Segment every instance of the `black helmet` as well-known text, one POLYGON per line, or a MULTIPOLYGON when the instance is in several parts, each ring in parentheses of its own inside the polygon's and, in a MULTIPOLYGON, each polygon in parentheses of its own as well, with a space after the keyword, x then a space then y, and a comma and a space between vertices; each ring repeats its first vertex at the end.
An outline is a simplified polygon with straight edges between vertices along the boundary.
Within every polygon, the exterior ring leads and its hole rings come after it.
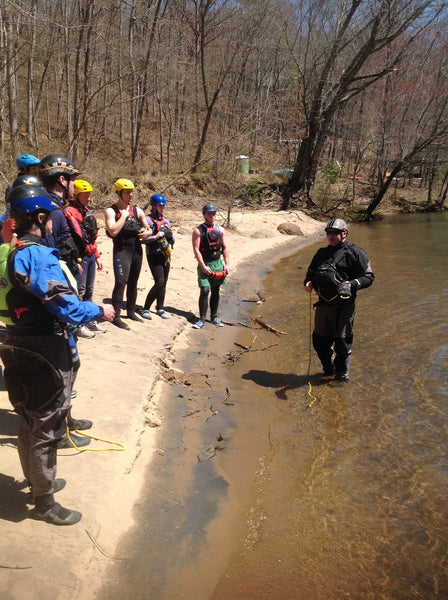
POLYGON ((14 187, 7 198, 7 208, 8 214, 12 217, 16 217, 22 215, 31 215, 37 211, 49 213, 58 207, 52 201, 47 191, 42 187, 27 184, 14 187))
POLYGON ((325 231, 332 229, 347 233, 348 231, 347 225, 343 219, 337 218, 332 218, 328 223, 325 229, 325 231))
POLYGON ((39 177, 43 180, 50 178, 57 177, 61 175, 70 176, 80 175, 81 173, 75 166, 70 159, 60 154, 53 154, 42 159, 39 166, 39 177))
POLYGON ((16 178, 12 184, 12 188, 14 188, 23 185, 30 185, 40 187, 42 185, 39 179, 34 175, 28 174, 23 174, 25 175, 20 175, 16 178))

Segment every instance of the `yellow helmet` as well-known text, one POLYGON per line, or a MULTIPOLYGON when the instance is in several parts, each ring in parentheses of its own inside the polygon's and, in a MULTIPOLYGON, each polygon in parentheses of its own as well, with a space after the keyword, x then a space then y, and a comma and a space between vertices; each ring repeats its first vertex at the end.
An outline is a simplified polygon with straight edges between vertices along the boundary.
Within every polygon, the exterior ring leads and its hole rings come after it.
POLYGON ((84 180, 74 180, 74 194, 77 195, 82 192, 89 192, 93 191, 93 189, 90 183, 84 180))
POLYGON ((115 192, 119 192, 123 190, 131 190, 135 189, 133 182, 129 180, 124 178, 119 178, 121 179, 116 180, 114 184, 114 190, 115 192))

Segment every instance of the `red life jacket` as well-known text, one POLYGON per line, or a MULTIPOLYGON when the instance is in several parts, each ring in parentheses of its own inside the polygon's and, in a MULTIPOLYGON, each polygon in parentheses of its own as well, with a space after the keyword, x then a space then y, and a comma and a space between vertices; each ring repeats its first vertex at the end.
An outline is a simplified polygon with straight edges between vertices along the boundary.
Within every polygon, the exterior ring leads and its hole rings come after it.
POLYGON ((223 250, 222 241, 223 234, 221 228, 217 225, 209 227, 204 223, 198 226, 201 234, 201 239, 199 249, 205 260, 209 261, 220 259, 223 250))

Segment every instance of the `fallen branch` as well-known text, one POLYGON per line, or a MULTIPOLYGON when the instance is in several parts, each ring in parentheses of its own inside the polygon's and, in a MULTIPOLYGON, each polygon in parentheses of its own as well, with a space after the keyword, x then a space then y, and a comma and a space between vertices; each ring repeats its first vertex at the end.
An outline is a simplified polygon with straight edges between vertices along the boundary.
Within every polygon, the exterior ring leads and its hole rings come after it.
POLYGON ((115 560, 128 560, 125 558, 113 555, 110 554, 103 550, 92 534, 86 529, 85 530, 85 531, 88 536, 93 543, 100 552, 102 554, 106 557, 115 560))
POLYGON ((250 352, 259 352, 267 350, 278 345, 279 344, 274 344, 260 348, 254 348, 251 346, 245 346, 235 342, 233 344, 242 349, 240 352, 232 353, 234 352, 229 352, 227 355, 228 360, 235 362, 245 353, 250 352))
POLYGON ((286 332, 281 331, 276 329, 264 321, 259 318, 261 317, 254 318, 254 322, 258 324, 267 330, 276 334, 277 335, 286 335, 286 332))
POLYGON ((212 414, 208 417, 205 420, 206 423, 209 419, 210 418, 216 415, 217 413, 218 415, 218 411, 216 410, 211 406, 209 407, 212 414))
POLYGON ((242 326, 248 328, 253 328, 252 325, 241 322, 231 322, 222 320, 224 321, 222 321, 225 325, 230 326, 235 326, 237 325, 242 326))
POLYGON ((231 391, 230 393, 228 386, 226 389, 226 396, 222 401, 222 403, 226 405, 232 406, 235 404, 231 403, 229 403, 226 401, 230 398, 231 394, 231 391))
POLYGON ((197 410, 192 410, 187 412, 186 414, 182 416, 182 418, 189 417, 200 412, 202 412, 203 409, 195 409, 197 410))
POLYGON ((13 566, 1 565, 0 563, 0 568, 4 569, 19 570, 25 570, 30 569, 33 567, 31 566, 13 566))

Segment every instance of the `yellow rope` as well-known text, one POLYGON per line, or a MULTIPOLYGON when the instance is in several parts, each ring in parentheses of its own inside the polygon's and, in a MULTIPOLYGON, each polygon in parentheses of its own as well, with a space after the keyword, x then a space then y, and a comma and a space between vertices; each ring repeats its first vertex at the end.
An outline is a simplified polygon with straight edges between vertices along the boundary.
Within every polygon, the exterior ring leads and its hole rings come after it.
POLYGON ((125 445, 119 442, 108 440, 88 434, 84 433, 83 431, 75 430, 76 434, 96 440, 117 446, 116 448, 79 448, 72 439, 70 435, 69 427, 66 418, 66 430, 67 438, 72 446, 79 452, 92 451, 98 452, 105 451, 121 451, 125 450, 125 445))
MULTIPOLYGON (((325 298, 321 293, 316 291, 316 294, 321 298, 327 302, 331 302, 340 296, 337 294, 333 297, 329 299, 325 298)), ((343 297, 346 298, 348 297, 343 297)), ((311 295, 310 296, 311 298, 311 295)))
POLYGON ((310 292, 309 297, 309 337, 308 335, 309 341, 309 356, 307 376, 307 381, 309 389, 308 390, 308 396, 313 400, 307 405, 310 409, 317 400, 317 399, 312 393, 312 387, 310 379, 311 360, 312 354, 312 295, 310 292))

